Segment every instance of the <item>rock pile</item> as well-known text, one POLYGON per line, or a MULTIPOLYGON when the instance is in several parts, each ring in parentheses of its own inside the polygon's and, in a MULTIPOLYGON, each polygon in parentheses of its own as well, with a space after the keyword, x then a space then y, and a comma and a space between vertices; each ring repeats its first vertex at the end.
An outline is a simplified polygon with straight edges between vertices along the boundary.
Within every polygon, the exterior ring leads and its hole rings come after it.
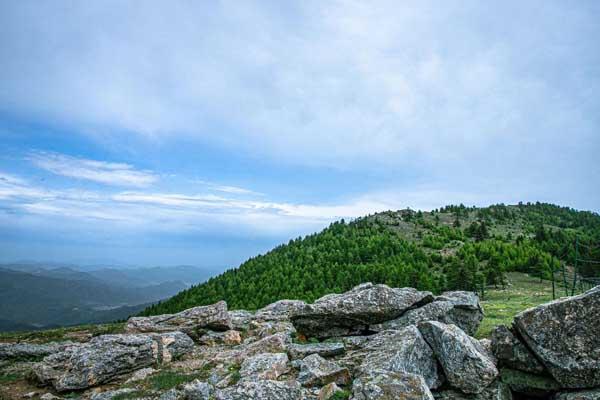
POLYGON ((429 399, 508 400, 514 398, 542 398, 556 400, 600 400, 600 287, 579 296, 556 301, 521 312, 510 327, 498 326, 490 340, 478 340, 472 337, 484 315, 476 294, 467 292, 448 292, 439 296, 409 288, 400 289, 366 283, 342 294, 327 295, 311 304, 290 300, 279 301, 256 312, 228 311, 225 302, 195 308, 171 315, 131 318, 127 325, 127 334, 99 336, 86 343, 60 345, 55 348, 25 349, 0 347, 0 355, 25 351, 48 356, 34 366, 34 371, 40 382, 50 385, 58 392, 81 390, 83 398, 100 399, 125 398, 169 399, 266 400, 338 399, 349 398, 358 400, 429 399), (165 391, 144 385, 144 377, 160 375, 165 369, 191 377, 165 391))

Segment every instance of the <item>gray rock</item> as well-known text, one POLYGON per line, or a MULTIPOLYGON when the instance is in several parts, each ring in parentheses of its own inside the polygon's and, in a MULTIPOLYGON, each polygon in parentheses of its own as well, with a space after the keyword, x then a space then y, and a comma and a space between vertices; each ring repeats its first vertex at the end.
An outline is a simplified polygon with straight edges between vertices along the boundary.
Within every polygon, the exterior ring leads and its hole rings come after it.
POLYGON ((368 374, 374 370, 383 371, 387 373, 409 373, 423 376, 428 387, 432 389, 440 386, 443 382, 443 374, 438 369, 438 364, 434 353, 419 331, 416 326, 410 326, 398 331, 391 330, 379 333, 370 340, 363 349, 356 353, 355 356, 362 356, 362 361, 356 372, 360 375, 368 374))
POLYGON ((434 397, 438 400, 512 400, 513 396, 509 386, 497 380, 485 388, 481 393, 475 394, 467 394, 454 390, 446 390, 434 393, 434 397))
POLYGON ((312 354, 318 354, 323 357, 331 357, 339 355, 345 353, 345 347, 343 343, 331 343, 323 342, 325 343, 297 344, 290 344, 288 347, 288 353, 291 359, 302 359, 312 354))
POLYGON ((159 332, 182 331, 194 338, 199 337, 206 330, 215 330, 219 331, 231 329, 231 320, 227 309, 227 305, 223 300, 212 305, 195 307, 176 314, 169 314, 147 317, 133 317, 128 320, 125 330, 131 333, 159 332))
POLYGON ((157 400, 181 400, 185 397, 184 396, 183 392, 174 388, 168 390, 160 395, 157 400))
POLYGON ((130 388, 123 388, 121 389, 113 390, 97 393, 92 394, 90 398, 92 400, 110 400, 117 396, 123 395, 136 392, 136 389, 130 388))
POLYGON ((184 349, 192 340, 179 331, 161 335, 157 334, 105 335, 93 338, 90 342, 66 347, 61 351, 48 356, 41 362, 34 364, 33 370, 40 382, 52 385, 58 391, 78 390, 98 385, 112 380, 120 376, 142 368, 148 367, 158 362, 161 357, 164 361, 178 356, 180 351, 184 349), (185 341, 183 345, 176 343, 179 339, 185 341))
POLYGON ((558 393, 553 400, 600 400, 600 387, 599 389, 587 390, 583 391, 558 393))
POLYGON ((308 337, 322 338, 357 335, 369 332, 369 325, 377 324, 389 320, 397 318, 410 308, 425 304, 433 300, 431 292, 421 292, 411 288, 394 289, 384 285, 375 285, 368 283, 357 286, 349 292, 341 294, 331 294, 318 299, 312 304, 308 304, 291 315, 291 319, 297 331, 308 337))
POLYGON ((304 386, 322 386, 332 382, 342 385, 345 385, 349 383, 351 379, 348 369, 341 367, 334 362, 327 360, 316 354, 312 354, 303 359, 301 365, 300 371, 297 381, 304 386))
POLYGON ((427 342, 433 350, 444 371, 449 384, 465 393, 480 393, 498 377, 498 371, 492 360, 487 356, 478 343, 455 325, 447 325, 433 320, 419 324, 419 329, 427 342))
POLYGON ((558 300, 526 310, 517 315, 514 320, 514 325, 527 345, 531 349, 552 375, 564 388, 588 388, 600 386, 600 333, 600 285, 581 295, 558 300))
POLYGON ((250 323, 254 317, 254 313, 244 310, 234 310, 229 312, 228 311, 232 329, 239 330, 243 330, 241 331, 247 330, 250 323))
POLYGON ((205 345, 215 346, 216 345, 238 345, 242 342, 242 338, 240 332, 236 330, 226 330, 228 331, 220 332, 210 331, 203 335, 199 338, 198 343, 205 345))
POLYGON ((258 310, 255 314, 255 318, 261 320, 265 321, 280 320, 289 320, 291 314, 305 307, 306 305, 305 301, 295 300, 280 300, 276 302, 268 305, 263 308, 258 310))
POLYGON ((449 320, 462 329, 469 335, 474 335, 476 332, 484 316, 484 311, 480 304, 478 295, 474 292, 460 291, 451 291, 443 293, 434 300, 439 301, 448 301, 454 306, 449 312, 448 316, 449 320))
POLYGON ((135 371, 132 375, 125 383, 129 383, 141 381, 145 379, 152 374, 156 372, 156 370, 152 368, 142 368, 142 369, 135 371))
POLYGON ((186 400, 208 400, 212 399, 214 392, 213 386, 207 383, 197 379, 193 381, 184 385, 182 390, 186 400))
POLYGON ((215 400, 254 400, 258 399, 265 400, 302 400, 302 391, 299 385, 294 382, 284 382, 269 380, 258 380, 256 381, 242 381, 235 385, 222 390, 216 391, 215 400))
POLYGON ((177 332, 169 332, 158 334, 151 334, 154 341, 153 347, 154 353, 154 358, 160 363, 168 363, 179 358, 192 350, 194 343, 192 339, 185 333, 176 331, 177 332))
POLYGON ((502 382, 508 385, 513 392, 516 392, 529 397, 535 397, 548 398, 551 394, 559 389, 560 385, 552 378, 548 376, 537 375, 517 370, 503 368, 500 372, 502 382))
POLYGON ((288 364, 289 360, 287 354, 283 353, 262 353, 246 359, 243 362, 241 366, 240 373, 242 379, 251 379, 255 380, 260 379, 265 379, 276 380, 281 375, 285 373, 289 370, 288 364))
POLYGON ((62 398, 51 393, 46 393, 40 396, 40 400, 58 400, 62 399, 62 398))
POLYGON ((395 400, 399 399, 406 400, 433 400, 434 398, 422 377, 414 374, 395 372, 391 373, 383 371, 372 371, 371 374, 362 376, 354 381, 352 389, 354 400, 395 400))
POLYGON ((492 352, 498 361, 499 366, 506 367, 532 373, 541 373, 545 370, 543 366, 527 348, 526 346, 517 339, 508 327, 501 325, 493 331, 491 344, 492 352))
POLYGON ((333 382, 326 385, 320 389, 318 395, 317 400, 328 400, 330 399, 338 393, 344 391, 335 383, 333 382))
POLYGON ((60 351, 68 346, 73 345, 72 342, 60 342, 55 343, 38 344, 26 343, 0 343, 0 360, 32 360, 39 359, 43 357, 60 351))
POLYGON ((455 323, 455 321, 451 320, 449 313, 455 307, 450 301, 435 301, 418 308, 414 309, 408 311, 398 318, 384 322, 380 324, 372 325, 370 329, 377 332, 392 329, 401 329, 410 325, 418 325, 418 323, 431 320, 446 323, 455 323))

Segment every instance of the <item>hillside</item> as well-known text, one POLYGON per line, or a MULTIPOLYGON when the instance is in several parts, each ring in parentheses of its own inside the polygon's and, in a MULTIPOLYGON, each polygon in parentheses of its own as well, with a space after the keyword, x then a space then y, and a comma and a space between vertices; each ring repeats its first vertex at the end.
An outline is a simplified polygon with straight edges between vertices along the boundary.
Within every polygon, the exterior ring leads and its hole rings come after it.
MULTIPOLYGON (((525 272, 541 277, 550 278, 562 270, 573 271, 575 255, 582 260, 600 260, 600 218, 599 214, 541 203, 514 205, 496 205, 484 208, 449 206, 430 212, 417 212, 410 210, 390 211, 372 215, 349 222, 339 221, 318 233, 293 240, 266 253, 249 259, 240 266, 180 293, 167 301, 151 306, 142 315, 151 315, 176 312, 193 306, 211 304, 225 299, 231 308, 256 309, 282 298, 300 299, 310 301, 328 293, 345 291, 362 282, 384 283, 396 287, 409 286, 438 293, 445 290, 458 289, 481 291, 484 298, 487 287, 501 287, 506 284, 506 273, 512 271, 525 272)), ((577 277, 598 277, 599 264, 578 262, 577 277)))

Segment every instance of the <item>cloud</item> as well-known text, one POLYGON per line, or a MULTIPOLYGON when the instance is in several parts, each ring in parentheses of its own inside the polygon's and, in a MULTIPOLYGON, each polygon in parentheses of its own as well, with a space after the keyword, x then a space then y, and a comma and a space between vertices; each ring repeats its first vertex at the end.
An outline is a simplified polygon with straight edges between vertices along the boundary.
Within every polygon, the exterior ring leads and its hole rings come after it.
POLYGON ((157 181, 158 177, 154 174, 148 171, 142 171, 136 170, 130 164, 106 162, 74 157, 56 153, 40 152, 34 152, 27 158, 36 166, 55 174, 78 179, 92 181, 108 185, 142 187, 148 186, 157 181))

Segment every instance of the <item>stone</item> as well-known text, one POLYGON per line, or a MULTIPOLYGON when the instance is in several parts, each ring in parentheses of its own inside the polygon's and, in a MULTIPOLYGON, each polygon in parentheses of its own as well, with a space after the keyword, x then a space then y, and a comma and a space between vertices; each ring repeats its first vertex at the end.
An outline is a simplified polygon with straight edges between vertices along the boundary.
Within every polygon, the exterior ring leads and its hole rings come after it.
POLYGON ((58 400, 62 399, 62 398, 51 393, 46 393, 40 396, 40 400, 58 400))
POLYGON ((509 386, 503 383, 499 380, 497 380, 488 386, 481 392, 477 394, 465 394, 456 390, 446 390, 434 393, 435 399, 440 400, 512 400, 513 396, 509 386))
POLYGON ((90 400, 110 400, 114 398, 115 397, 136 392, 136 390, 132 388, 123 388, 121 389, 113 390, 97 393, 92 394, 90 398, 90 400))
POLYGON ((233 346, 238 345, 242 343, 242 338, 240 332, 236 330, 229 330, 222 332, 216 332, 212 331, 208 332, 200 337, 198 341, 200 344, 212 346, 224 344, 225 345, 233 346))
POLYGON ((323 297, 291 314, 291 320, 298 332, 304 336, 323 339, 331 337, 359 335, 370 332, 369 326, 397 318, 409 309, 425 304, 433 300, 431 292, 421 292, 412 288, 395 289, 384 285, 374 285, 366 282, 343 294, 331 294, 323 297))
POLYGON ((256 319, 265 321, 280 320, 289 320, 291 314, 305 307, 306 305, 305 301, 295 300, 281 300, 268 305, 263 308, 256 311, 255 316, 256 319))
POLYGON ((165 334, 126 334, 104 335, 93 338, 90 342, 69 346, 57 353, 47 356, 44 360, 33 365, 33 371, 40 382, 51 385, 58 391, 80 390, 106 383, 118 377, 155 364, 161 359, 164 361, 178 357, 181 351, 188 349, 191 339, 181 332, 173 332, 165 334), (185 344, 177 343, 181 339, 185 344))
POLYGON ((191 308, 175 314, 168 314, 146 317, 133 317, 128 320, 125 328, 126 332, 133 333, 162 332, 181 331, 196 339, 207 330, 225 331, 231 329, 231 320, 227 308, 227 304, 223 301, 211 305, 191 308))
POLYGON ((300 371, 297 379, 300 384, 307 387, 314 386, 322 386, 332 382, 342 385, 348 384, 351 380, 349 370, 340 366, 334 362, 327 360, 316 354, 312 354, 303 359, 301 364, 300 371))
POLYGON ((298 344, 290 344, 288 347, 288 354, 291 359, 302 359, 309 355, 314 354, 318 354, 323 357, 331 357, 343 354, 345 351, 345 347, 343 343, 332 343, 324 342, 322 343, 298 344))
POLYGON ((502 325, 493 330, 491 345, 492 352, 498 361, 499 367, 506 367, 532 373, 540 373, 544 372, 544 367, 527 348, 524 344, 519 341, 508 327, 502 325))
POLYGON ((409 373, 423 376, 428 387, 433 389, 439 387, 443 382, 443 374, 438 369, 438 364, 433 351, 425 340, 417 327, 413 325, 398 331, 392 330, 382 332, 376 335, 366 344, 364 348, 357 352, 353 357, 362 357, 362 361, 356 372, 360 375, 367 374, 374 370, 383 371, 387 373, 409 373))
POLYGON ((600 285, 580 295, 557 300, 520 312, 514 319, 514 325, 522 338, 529 348, 545 366, 552 376, 565 388, 589 388, 600 386, 600 329, 600 285))
POLYGON ((233 310, 228 312, 231 323, 231 328, 235 330, 242 331, 247 330, 250 323, 254 318, 254 313, 246 310, 233 310))
POLYGON ((531 397, 539 397, 546 398, 554 392, 558 390, 561 386, 552 377, 532 374, 522 371, 505 368, 500 370, 501 380, 510 387, 512 391, 531 397))
POLYGON ((276 380, 281 375, 285 373, 289 370, 288 364, 289 360, 287 354, 283 353, 262 353, 249 358, 243 361, 240 371, 241 379, 265 379, 276 380))
POLYGON ((473 335, 475 334, 484 316, 484 312, 479 301, 479 297, 475 292, 461 291, 451 291, 443 293, 434 300, 437 301, 445 301, 450 302, 453 306, 448 315, 449 320, 458 326, 468 334, 473 335))
POLYGON ((498 371, 492 360, 485 353, 476 341, 455 325, 447 325, 433 320, 419 324, 419 329, 426 341, 431 347, 442 367, 449 384, 465 393, 480 393, 498 377, 498 371))
POLYGON ((0 360, 35 360, 60 351, 66 347, 74 344, 71 342, 59 342, 55 343, 38 344, 28 343, 0 343, 0 360))
POLYGON ((216 392, 215 400, 254 400, 258 399, 265 400, 302 400, 302 391, 299 385, 293 382, 285 382, 269 380, 258 380, 254 381, 241 381, 235 385, 216 392))
POLYGON ((370 329, 377 332, 392 329, 401 329, 410 325, 417 325, 421 322, 433 320, 445 323, 455 323, 455 321, 451 320, 449 313, 455 307, 450 301, 434 301, 421 307, 409 310, 398 318, 380 323, 382 324, 371 325, 370 329))
POLYGON ((182 400, 184 396, 182 392, 174 388, 172 388, 161 394, 158 398, 158 400, 182 400))
POLYGON ((156 372, 157 371, 153 368, 142 368, 142 369, 135 371, 132 375, 126 382, 127 383, 137 382, 140 381, 144 380, 149 376, 156 372))
POLYGON ((318 394, 317 400, 329 400, 339 392, 343 392, 343 390, 335 383, 333 382, 326 385, 321 388, 318 394))
POLYGON ((352 386, 353 396, 353 400, 395 400, 399 399, 406 400, 433 400, 434 398, 426 384, 422 376, 408 373, 377 371, 373 371, 368 375, 364 375, 354 381, 352 386))
POLYGON ((600 400, 600 388, 596 389, 572 392, 565 392, 556 394, 554 400, 600 400))
POLYGON ((186 400, 210 400, 214 394, 214 388, 208 383, 207 383, 197 379, 193 381, 184 385, 183 390, 184 396, 186 400))

